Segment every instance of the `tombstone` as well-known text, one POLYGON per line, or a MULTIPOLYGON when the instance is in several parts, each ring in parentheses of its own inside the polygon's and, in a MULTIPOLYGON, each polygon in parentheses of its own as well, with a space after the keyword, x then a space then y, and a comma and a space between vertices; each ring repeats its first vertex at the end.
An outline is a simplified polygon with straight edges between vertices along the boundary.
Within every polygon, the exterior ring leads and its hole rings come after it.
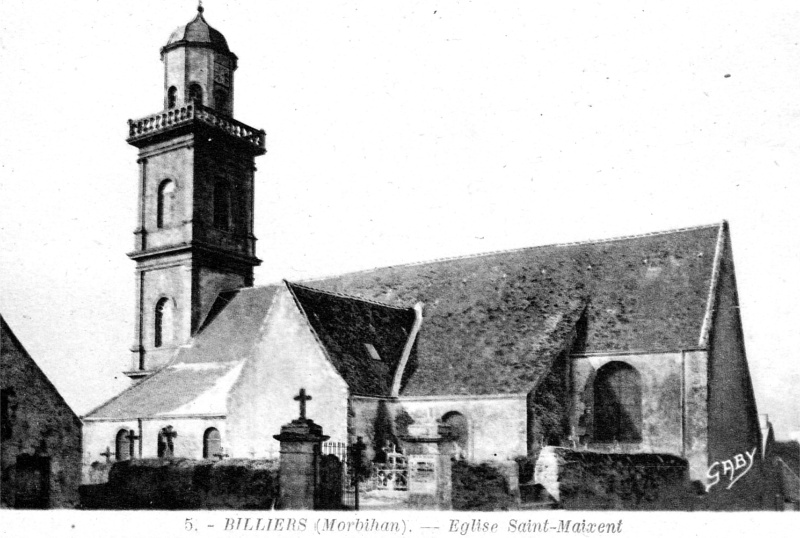
POLYGON ((285 509, 314 509, 320 505, 320 486, 319 468, 321 457, 321 443, 330 437, 322 434, 322 428, 306 417, 306 402, 312 398, 306 394, 305 389, 300 389, 300 393, 294 399, 300 403, 300 417, 282 426, 280 434, 273 437, 280 442, 280 508, 285 509))
POLYGON ((406 449, 408 465, 408 504, 415 509, 446 510, 452 509, 452 487, 450 455, 442 449, 442 444, 446 442, 446 438, 440 435, 438 423, 429 424, 414 424, 409 426, 407 435, 401 437, 406 449))

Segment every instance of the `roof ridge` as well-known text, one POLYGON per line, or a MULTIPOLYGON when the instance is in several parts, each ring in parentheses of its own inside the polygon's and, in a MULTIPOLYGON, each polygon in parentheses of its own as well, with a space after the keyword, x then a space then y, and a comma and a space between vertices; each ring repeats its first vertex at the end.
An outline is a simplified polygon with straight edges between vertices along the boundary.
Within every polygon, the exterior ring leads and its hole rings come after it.
POLYGON ((376 300, 363 298, 358 296, 326 290, 291 281, 285 280, 286 284, 289 286, 297 286, 297 287, 332 296, 372 304, 397 310, 408 311, 413 309, 413 307, 401 307, 382 302, 376 300))
POLYGON ((480 258, 501 254, 520 252, 535 249, 607 243, 611 242, 681 233, 689 231, 721 227, 725 225, 726 221, 716 223, 686 227, 675 229, 614 237, 603 239, 558 243, 521 247, 447 257, 437 258, 427 260, 376 267, 336 274, 330 274, 298 280, 301 282, 312 282, 336 278, 347 275, 354 275, 367 273, 378 270, 392 268, 411 267, 449 261, 480 258))

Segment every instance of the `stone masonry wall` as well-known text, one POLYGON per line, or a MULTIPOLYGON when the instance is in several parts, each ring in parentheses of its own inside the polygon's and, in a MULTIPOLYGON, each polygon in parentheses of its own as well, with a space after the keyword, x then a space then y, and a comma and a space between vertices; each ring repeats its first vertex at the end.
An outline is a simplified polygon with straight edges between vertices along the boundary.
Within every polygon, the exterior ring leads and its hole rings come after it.
POLYGON ((2 506, 14 506, 16 473, 18 459, 23 456, 49 457, 50 469, 48 480, 50 507, 71 507, 77 505, 81 468, 81 422, 14 336, 0 317, 0 373, 0 386, 7 403, 6 416, 3 421, 2 446, 0 452, 0 464, 2 468, 0 487, 2 506))

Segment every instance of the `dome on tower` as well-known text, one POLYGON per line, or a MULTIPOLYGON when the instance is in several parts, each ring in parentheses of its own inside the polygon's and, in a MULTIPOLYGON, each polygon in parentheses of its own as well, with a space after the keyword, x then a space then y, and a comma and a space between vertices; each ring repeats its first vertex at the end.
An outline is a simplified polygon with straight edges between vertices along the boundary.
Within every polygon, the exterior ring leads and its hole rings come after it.
POLYGON ((170 50, 179 46, 191 44, 209 47, 220 52, 231 54, 225 38, 222 33, 209 26, 203 16, 203 6, 197 6, 198 15, 186 25, 179 26, 171 35, 167 43, 162 50, 162 52, 170 50))

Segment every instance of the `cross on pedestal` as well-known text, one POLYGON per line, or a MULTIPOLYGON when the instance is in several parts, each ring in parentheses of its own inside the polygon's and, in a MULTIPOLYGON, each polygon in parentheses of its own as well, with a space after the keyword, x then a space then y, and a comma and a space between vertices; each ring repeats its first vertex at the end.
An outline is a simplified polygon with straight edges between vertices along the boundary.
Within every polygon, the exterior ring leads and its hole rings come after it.
POLYGON ((306 419, 306 402, 312 399, 311 395, 307 395, 305 389, 301 388, 298 395, 294 397, 294 401, 299 401, 300 411, 300 419, 306 419))
POLYGON ((107 445, 105 452, 100 453, 100 455, 105 457, 106 459, 106 463, 110 463, 110 458, 111 456, 115 456, 116 454, 111 452, 109 447, 107 445))
POLYGON ((226 453, 223 447, 220 447, 220 452, 218 453, 213 454, 213 456, 218 457, 221 462, 225 457, 229 457, 229 454, 226 453))
POLYGON ((141 438, 136 434, 134 430, 130 430, 128 434, 125 437, 128 439, 129 443, 130 455, 130 459, 134 459, 135 449, 134 451, 135 441, 141 438))

